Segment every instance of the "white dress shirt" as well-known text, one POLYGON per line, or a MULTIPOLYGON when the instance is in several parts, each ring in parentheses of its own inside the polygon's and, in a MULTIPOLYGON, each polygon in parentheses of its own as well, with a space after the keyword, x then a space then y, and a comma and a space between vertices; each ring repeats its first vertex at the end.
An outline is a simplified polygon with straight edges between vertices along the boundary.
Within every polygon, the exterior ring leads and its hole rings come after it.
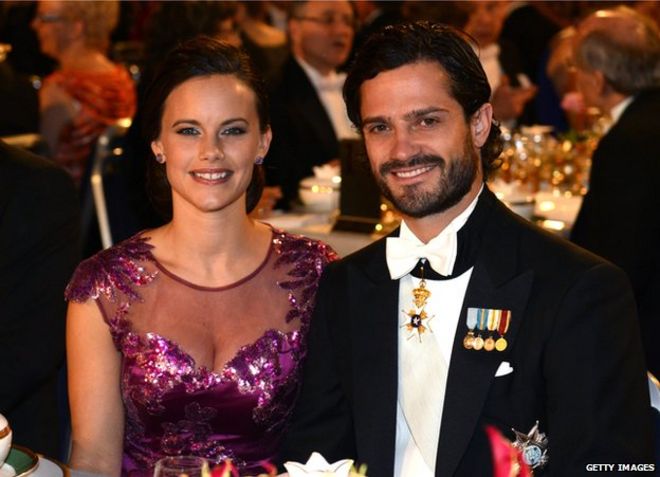
POLYGON ((355 139, 359 137, 348 116, 342 94, 342 89, 346 78, 346 74, 333 71, 325 77, 299 57, 296 57, 296 59, 310 80, 316 91, 319 98, 331 121, 336 136, 338 140, 345 139, 355 139))
MULTIPOLYGON (((459 276, 448 280, 426 280, 426 288, 431 292, 426 309, 430 315, 434 316, 429 325, 433 332, 429 337, 436 340, 442 356, 449 367, 454 339, 464 298, 473 269, 471 268, 459 276)), ((413 440, 401 406, 400 400, 397 400, 396 438, 395 457, 395 477, 416 477, 435 476, 434 469, 430 469, 426 464, 419 449, 413 440)), ((408 275, 400 280, 399 295, 400 309, 404 309, 410 305, 413 288, 419 285, 419 279, 408 275)), ((403 341, 407 339, 406 332, 403 328, 399 334, 399 349, 402 349, 403 341)), ((401 312, 399 324, 404 322, 405 316, 401 312)), ((401 375, 397 381, 401 384, 401 375)))
MULTIPOLYGON (((448 368, 450 366, 453 344, 466 291, 473 269, 470 268, 460 276, 445 280, 426 280, 426 287, 431 293, 425 309, 431 318, 427 323, 433 333, 425 333, 424 338, 436 339, 440 354, 448 368)), ((412 436, 401 405, 401 382, 402 355, 405 351, 405 345, 410 333, 405 328, 399 328, 398 363, 399 374, 398 379, 399 384, 397 404, 396 431, 394 473, 394 477, 434 477, 435 469, 428 466, 424 460, 421 453, 412 436)), ((408 317, 404 312, 412 306, 412 290, 419 285, 420 280, 409 274, 399 279, 399 326, 406 322, 408 317)), ((461 215, 455 218, 452 224, 459 223, 459 228, 463 226, 475 208, 480 193, 461 215)), ((420 242, 404 222, 401 223, 400 237, 420 242)), ((438 398, 439 402, 444 400, 444 394, 438 398)), ((440 436, 440 427, 436 435, 440 436)))

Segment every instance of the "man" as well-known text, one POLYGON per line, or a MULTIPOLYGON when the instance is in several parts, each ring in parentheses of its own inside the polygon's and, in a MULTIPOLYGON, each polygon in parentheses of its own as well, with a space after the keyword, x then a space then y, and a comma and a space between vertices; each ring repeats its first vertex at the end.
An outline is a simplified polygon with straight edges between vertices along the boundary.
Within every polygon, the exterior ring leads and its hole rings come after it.
POLYGON ((489 84, 476 55, 462 35, 449 27, 421 22, 387 28, 367 40, 347 78, 344 93, 349 115, 363 135, 371 168, 384 193, 403 214, 401 230, 329 267, 322 279, 309 335, 307 363, 302 388, 283 459, 304 460, 316 449, 330 461, 348 457, 367 464, 369 476, 492 476, 491 455, 482 430, 489 423, 519 445, 537 475, 583 475, 587 463, 616 462, 652 463, 651 417, 632 294, 623 272, 583 250, 542 231, 510 212, 483 184, 501 149, 498 127, 493 123, 489 84))
POLYGON ((463 29, 477 41, 477 53, 488 79, 493 94, 491 102, 493 106, 495 117, 511 126, 515 126, 519 120, 526 119, 529 123, 531 119, 531 112, 526 114, 527 118, 522 117, 526 104, 536 95, 536 90, 528 76, 524 73, 522 60, 516 45, 500 38, 501 31, 511 3, 507 1, 475 1, 458 3, 458 7, 465 10, 469 16, 463 29))
POLYGON ((13 431, 13 442, 53 457, 60 457, 62 433, 58 404, 58 373, 64 362, 64 337, 66 304, 63 297, 64 289, 79 259, 79 227, 78 202, 72 181, 65 172, 48 161, 0 141, 0 346, 2 361, 0 368, 0 413, 6 416, 13 431))
POLYGON ((281 185, 284 198, 284 207, 297 198, 300 179, 313 175, 313 167, 339 159, 339 140, 346 138, 358 138, 347 116, 340 93, 346 75, 336 69, 345 62, 350 52, 354 33, 354 13, 349 1, 301 1, 293 2, 288 23, 292 55, 285 64, 280 82, 272 94, 272 126, 274 139, 265 163, 269 184, 281 185))
POLYGON ((657 192, 657 179, 660 175, 660 71, 660 36, 656 24, 627 8, 597 11, 579 24, 575 54, 577 86, 588 106, 595 106, 611 116, 614 123, 599 143, 593 155, 589 187, 571 234, 571 240, 618 265, 626 272, 632 284, 637 304, 648 369, 656 376, 660 375, 660 347, 656 344, 660 331, 660 309, 657 304, 660 288, 660 196, 657 192))

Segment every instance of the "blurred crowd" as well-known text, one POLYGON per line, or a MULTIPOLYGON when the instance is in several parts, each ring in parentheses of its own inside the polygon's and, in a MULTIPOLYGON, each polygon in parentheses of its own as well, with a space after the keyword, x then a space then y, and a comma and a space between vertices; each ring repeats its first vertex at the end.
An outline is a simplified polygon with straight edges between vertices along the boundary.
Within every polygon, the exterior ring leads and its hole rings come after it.
MULTIPOLYGON (((266 80, 271 103, 269 113, 274 138, 264 163, 266 188, 255 214, 274 208, 296 209, 300 181, 313 173, 313 167, 339 162, 341 141, 360 137, 347 116, 342 96, 345 73, 355 50, 371 32, 387 25, 416 19, 447 23, 465 31, 471 37, 490 84, 495 119, 510 129, 526 125, 549 125, 557 132, 590 128, 596 118, 610 113, 607 104, 584 93, 595 92, 576 71, 574 48, 578 22, 604 5, 596 1, 469 1, 269 1, 97 1, 5 1, 0 4, 0 45, 0 84, 0 138, 20 144, 22 135, 39 135, 27 147, 60 165, 71 177, 83 212, 90 196, 89 179, 99 137, 116 122, 129 117, 133 123, 121 137, 121 159, 110 170, 106 191, 114 242, 168 221, 170 212, 160 210, 146 197, 154 160, 141 132, 141 100, 166 54, 180 43, 199 35, 211 36, 243 48, 266 80)), ((89 256, 102 247, 95 221, 82 222, 80 255, 89 256)), ((608 2, 608 9, 621 3, 646 16, 649 22, 660 23, 660 2, 650 1, 608 2)), ((34 450, 58 455, 47 443, 19 439, 34 450)), ((63 349, 57 347, 50 358, 55 363, 63 362, 63 349)))
MULTIPOLYGON (((122 118, 134 118, 126 143, 118 202, 123 204, 122 217, 115 226, 116 239, 124 238, 141 229, 162 222, 143 195, 148 151, 139 131, 140 98, 162 59, 174 46, 197 35, 212 36, 244 48, 266 80, 270 93, 274 143, 264 165, 268 185, 260 209, 296 207, 299 181, 312 174, 312 167, 338 161, 340 140, 358 137, 345 113, 341 97, 345 68, 350 64, 353 50, 373 31, 387 24, 421 19, 452 24, 472 36, 493 91, 492 100, 496 119, 509 128, 537 124, 551 125, 556 132, 588 127, 599 112, 577 95, 571 55, 576 22, 600 6, 599 2, 582 1, 560 2, 482 2, 368 1, 351 2, 223 1, 156 2, 125 1, 121 2, 3 2, 0 6, 0 42, 9 46, 0 65, 0 99, 6 106, 0 113, 0 136, 39 132, 41 152, 65 167, 84 196, 89 175, 89 162, 97 139, 105 128, 122 118)), ((656 20, 660 17, 657 1, 622 2, 656 20)))

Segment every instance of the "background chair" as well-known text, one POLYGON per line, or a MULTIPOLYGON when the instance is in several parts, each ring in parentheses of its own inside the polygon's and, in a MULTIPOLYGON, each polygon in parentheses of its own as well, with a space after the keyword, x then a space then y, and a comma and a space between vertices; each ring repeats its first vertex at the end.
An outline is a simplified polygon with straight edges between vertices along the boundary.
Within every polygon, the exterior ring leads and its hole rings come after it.
POLYGON ((109 126, 97 139, 96 145, 88 166, 89 176, 89 182, 85 181, 85 186, 81 192, 82 202, 82 229, 85 255, 90 255, 98 250, 98 240, 100 235, 100 246, 105 249, 109 247, 114 243, 113 238, 112 224, 121 221, 121 214, 113 214, 122 202, 123 179, 122 174, 124 155, 123 142, 126 134, 131 124, 131 118, 124 118, 109 126))

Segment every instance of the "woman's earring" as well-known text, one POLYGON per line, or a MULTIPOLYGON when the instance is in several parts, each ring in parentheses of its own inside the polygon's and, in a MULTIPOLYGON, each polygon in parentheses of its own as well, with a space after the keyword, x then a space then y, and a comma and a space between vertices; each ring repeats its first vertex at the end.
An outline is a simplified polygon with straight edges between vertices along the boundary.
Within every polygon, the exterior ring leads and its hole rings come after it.
POLYGON ((157 153, 155 157, 156 157, 156 161, 160 164, 164 164, 165 162, 165 155, 161 153, 157 153))
POLYGON ((264 161, 264 158, 261 156, 257 156, 255 160, 255 164, 258 165, 262 165, 264 161))

